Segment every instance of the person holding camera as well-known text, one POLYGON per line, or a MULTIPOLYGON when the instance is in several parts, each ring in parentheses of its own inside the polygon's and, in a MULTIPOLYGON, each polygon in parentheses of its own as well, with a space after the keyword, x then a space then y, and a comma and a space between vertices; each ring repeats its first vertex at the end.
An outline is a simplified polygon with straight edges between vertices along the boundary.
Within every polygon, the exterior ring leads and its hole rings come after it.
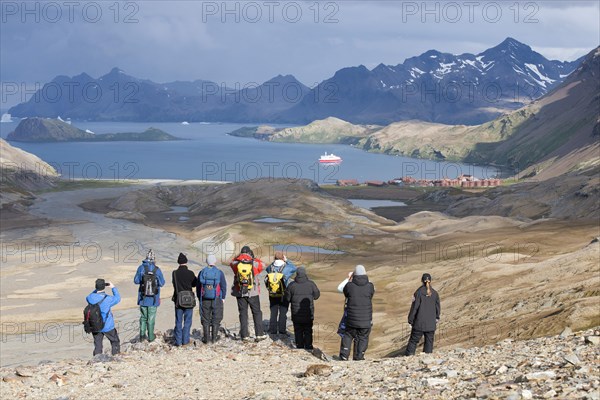
POLYGON ((190 271, 187 266, 188 260, 184 254, 180 252, 177 262, 179 266, 177 270, 173 271, 172 278, 174 289, 174 293, 172 299, 175 304, 175 326, 174 330, 175 338, 175 346, 187 346, 190 342, 190 333, 193 315, 193 309, 196 305, 196 297, 191 289, 197 286, 197 278, 194 272, 190 271))
POLYGON ((111 283, 100 278, 95 281, 95 290, 86 297, 86 301, 90 304, 98 304, 104 327, 98 332, 92 332, 94 343, 94 347, 93 356, 103 353, 103 338, 105 337, 110 341, 112 349, 112 355, 117 355, 120 351, 120 340, 117 331, 115 327, 114 320, 111 308, 120 302, 121 297, 117 288, 111 283), (112 295, 110 296, 104 292, 107 287, 112 289, 112 295))
POLYGON ((345 327, 342 333, 339 358, 343 361, 348 361, 352 344, 354 344, 353 360, 357 361, 364 360, 364 356, 368 346, 368 342, 372 325, 372 312, 373 314, 372 300, 375 292, 374 285, 369 281, 364 265, 357 265, 353 273, 339 285, 338 289, 344 293, 345 299, 344 323, 345 327))

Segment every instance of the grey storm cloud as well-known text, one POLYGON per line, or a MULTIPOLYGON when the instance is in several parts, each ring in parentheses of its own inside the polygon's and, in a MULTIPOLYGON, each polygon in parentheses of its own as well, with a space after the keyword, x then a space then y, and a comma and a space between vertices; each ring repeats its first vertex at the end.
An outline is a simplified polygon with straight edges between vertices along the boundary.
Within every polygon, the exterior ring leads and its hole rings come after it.
POLYGON ((41 2, 1 1, 0 74, 3 82, 46 82, 57 75, 75 75, 85 71, 96 78, 116 66, 135 76, 159 82, 201 79, 230 83, 262 82, 280 74, 292 74, 309 86, 329 77, 339 68, 363 64, 370 68, 380 63, 396 64, 430 49, 453 53, 480 52, 499 43, 509 36, 530 45, 548 58, 570 60, 577 58, 598 45, 600 11, 597 1, 500 2, 344 1, 214 1, 129 1, 117 2, 59 1, 41 2))

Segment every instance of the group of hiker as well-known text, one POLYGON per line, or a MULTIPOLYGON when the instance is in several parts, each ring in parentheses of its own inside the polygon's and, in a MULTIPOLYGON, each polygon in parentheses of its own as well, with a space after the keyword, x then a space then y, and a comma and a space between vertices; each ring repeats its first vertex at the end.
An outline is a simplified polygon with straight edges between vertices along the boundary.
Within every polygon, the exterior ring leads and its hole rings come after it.
MULTIPOLYGON (((250 247, 244 246, 238 255, 229 264, 234 276, 231 294, 237 301, 240 326, 239 337, 243 342, 266 340, 260 303, 260 284, 258 276, 266 269, 265 285, 269 295, 270 318, 268 332, 274 339, 281 335, 287 336, 287 313, 290 308, 296 349, 313 350, 314 301, 319 299, 320 291, 316 284, 309 279, 305 268, 296 266, 281 252, 276 252, 272 263, 265 268, 263 261, 256 257, 250 247), (251 338, 248 327, 248 308, 252 314, 255 336, 251 338)), ((190 333, 194 309, 198 302, 202 331, 202 342, 207 344, 217 342, 224 311, 227 283, 224 273, 217 266, 217 257, 210 253, 206 258, 206 265, 197 275, 189 269, 187 255, 180 253, 177 260, 178 266, 172 273, 173 293, 172 300, 175 306, 174 346, 186 346, 190 345, 190 333)), ((338 333, 341 337, 339 359, 346 362, 349 358, 353 346, 352 360, 364 360, 372 327, 374 285, 369 280, 364 265, 358 265, 338 287, 338 291, 344 294, 345 299, 343 315, 338 328, 338 333)), ((104 336, 110 341, 113 355, 120 353, 120 342, 112 314, 111 308, 122 300, 116 287, 103 279, 96 279, 95 289, 86 299, 88 303, 84 311, 84 329, 94 336, 94 355, 102 353, 104 336), (107 288, 112 290, 112 297, 105 292, 107 288)), ((433 339, 441 311, 439 296, 431 286, 431 274, 422 274, 422 285, 414 294, 408 320, 412 328, 405 355, 413 355, 421 338, 425 335, 424 352, 429 353, 433 352, 433 339)), ((140 308, 140 341, 155 341, 154 330, 157 310, 161 302, 160 290, 165 284, 165 279, 161 270, 156 264, 154 252, 150 250, 138 268, 133 280, 138 286, 138 304, 140 308)))

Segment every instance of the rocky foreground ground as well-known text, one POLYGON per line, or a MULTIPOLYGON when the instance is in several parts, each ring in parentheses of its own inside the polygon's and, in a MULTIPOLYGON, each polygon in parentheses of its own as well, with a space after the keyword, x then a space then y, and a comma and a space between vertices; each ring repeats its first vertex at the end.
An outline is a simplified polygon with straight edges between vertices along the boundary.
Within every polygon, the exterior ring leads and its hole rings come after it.
POLYGON ((126 343, 122 346, 123 354, 113 357, 103 354, 89 360, 72 360, 41 364, 35 367, 3 368, 0 396, 4 399, 89 399, 93 398, 122 399, 154 398, 159 399, 408 399, 520 399, 549 398, 572 399, 600 399, 600 330, 573 333, 567 328, 561 335, 522 341, 504 340, 496 344, 478 348, 442 349, 431 355, 422 354, 412 357, 373 359, 360 362, 342 362, 316 351, 294 350, 289 338, 251 343, 225 338, 212 345, 201 344, 197 330, 193 335, 194 339, 189 346, 179 348, 171 346, 169 336, 165 335, 152 343, 126 343))

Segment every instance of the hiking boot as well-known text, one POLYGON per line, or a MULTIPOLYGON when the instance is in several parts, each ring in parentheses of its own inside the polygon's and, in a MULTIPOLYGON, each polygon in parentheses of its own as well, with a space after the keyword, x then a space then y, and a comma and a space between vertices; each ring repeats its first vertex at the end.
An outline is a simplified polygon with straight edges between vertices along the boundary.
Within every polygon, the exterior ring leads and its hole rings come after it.
POLYGON ((245 337, 241 339, 243 342, 247 343, 252 341, 253 339, 250 337, 245 337))
POLYGON ((220 335, 218 335, 218 330, 213 330, 211 333, 211 342, 214 343, 218 342, 220 339, 220 335))
POLYGON ((263 334, 264 335, 257 335, 255 339, 256 342, 259 342, 264 340, 267 339, 267 335, 263 334))
POLYGON ((202 334, 201 339, 202 343, 206 344, 209 343, 210 333, 209 329, 210 329, 208 325, 203 325, 202 334))

